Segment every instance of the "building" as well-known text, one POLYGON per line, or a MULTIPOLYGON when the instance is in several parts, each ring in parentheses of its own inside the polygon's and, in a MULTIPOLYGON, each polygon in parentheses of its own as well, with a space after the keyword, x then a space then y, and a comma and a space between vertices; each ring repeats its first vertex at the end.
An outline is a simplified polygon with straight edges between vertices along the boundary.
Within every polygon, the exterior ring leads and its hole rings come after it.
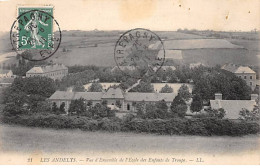
MULTIPOLYGON (((111 72, 115 72, 117 70, 130 71, 139 70, 134 66, 116 66, 112 68, 111 71, 111 72)), ((175 70, 176 70, 175 66, 157 66, 159 67, 154 67, 153 70, 156 71, 159 69, 162 69, 160 70, 167 71, 165 70, 170 69, 174 71, 175 70)))
POLYGON ((6 70, 0 69, 0 78, 13 78, 14 76, 12 70, 6 70))
POLYGON ((246 109, 250 111, 252 111, 254 107, 256 104, 256 100, 258 96, 257 94, 252 94, 251 96, 251 100, 222 100, 222 94, 220 93, 216 93, 215 96, 215 100, 210 100, 210 105, 212 109, 218 109, 223 108, 226 112, 226 116, 225 114, 224 118, 231 119, 239 119, 240 116, 239 113, 242 109, 246 109))
POLYGON ((114 66, 111 70, 111 72, 116 72, 116 70, 121 70, 126 71, 129 70, 127 71, 132 71, 136 70, 136 67, 134 66, 114 66))
POLYGON ((110 106, 115 106, 116 102, 120 102, 121 106, 120 111, 129 112, 134 112, 136 103, 141 102, 150 103, 154 103, 163 100, 167 103, 167 104, 169 108, 171 103, 174 98, 175 98, 175 94, 173 93, 151 93, 129 92, 125 93, 119 88, 111 88, 107 91, 105 92, 76 92, 56 91, 49 99, 52 104, 55 103, 58 107, 63 103, 65 103, 65 111, 68 112, 69 106, 72 100, 83 98, 87 101, 92 101, 93 105, 97 103, 101 103, 103 101, 107 101, 107 105, 110 106))
POLYGON ((44 65, 34 66, 33 68, 26 72, 26 77, 32 77, 37 76, 48 77, 54 80, 59 79, 57 80, 61 80, 64 76, 68 75, 68 68, 62 64, 55 64, 53 65, 44 65))
POLYGON ((248 86, 250 86, 252 90, 254 90, 257 84, 256 76, 256 72, 252 70, 252 69, 247 66, 240 66, 233 64, 226 64, 222 66, 221 69, 223 69, 233 73, 237 76, 245 80, 248 86))
POLYGON ((175 66, 161 66, 157 67, 154 67, 153 70, 156 71, 159 69, 160 70, 164 71, 164 72, 168 70, 166 69, 171 69, 172 71, 176 70, 175 66))
MULTIPOLYGON (((154 87, 154 91, 159 93, 164 86, 165 88, 165 85, 167 85, 171 87, 173 89, 173 93, 178 94, 179 88, 184 84, 189 87, 189 91, 191 94, 194 86, 192 84, 188 83, 152 83, 150 84, 154 87)), ((98 83, 101 84, 103 89, 106 90, 111 87, 114 86, 118 86, 121 84, 119 83, 98 83)), ((85 90, 88 91, 89 87, 93 84, 91 83, 87 83, 89 84, 84 85, 85 90)))
POLYGON ((189 66, 191 69, 200 67, 201 66, 206 66, 206 65, 200 62, 196 62, 198 63, 191 63, 189 66))

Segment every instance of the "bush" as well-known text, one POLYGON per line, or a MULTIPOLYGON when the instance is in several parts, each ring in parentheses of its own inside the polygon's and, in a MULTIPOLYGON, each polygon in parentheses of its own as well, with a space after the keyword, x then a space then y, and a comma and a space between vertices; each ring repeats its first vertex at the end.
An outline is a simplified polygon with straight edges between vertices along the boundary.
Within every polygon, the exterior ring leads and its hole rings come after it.
POLYGON ((103 130, 111 132, 120 131, 121 129, 121 125, 119 121, 113 120, 114 119, 103 118, 98 124, 98 126, 99 130, 103 130))
POLYGON ((206 136, 215 135, 219 135, 240 136, 250 134, 256 134, 260 132, 260 128, 259 124, 255 122, 237 121, 228 120, 228 119, 223 120, 215 118, 208 118, 186 119, 177 118, 169 119, 147 119, 135 118, 134 116, 130 115, 126 117, 122 120, 117 118, 107 118, 97 119, 97 120, 82 116, 66 116, 51 114, 35 114, 31 115, 25 115, 7 116, 3 116, 2 121, 5 123, 22 125, 34 127, 46 127, 59 129, 70 128, 75 129, 80 129, 86 131, 91 131, 102 130, 111 132, 120 131, 126 131, 142 132, 174 135, 172 134, 183 135, 183 134, 190 135, 201 135, 206 136))
POLYGON ((175 118, 177 119, 172 119, 167 122, 166 121, 165 130, 166 134, 170 134, 171 135, 176 134, 180 134, 180 135, 184 133, 185 127, 185 121, 187 120, 181 119, 175 118))
POLYGON ((129 131, 144 132, 149 132, 149 130, 147 120, 138 118, 136 118, 134 119, 129 122, 128 123, 128 129, 129 131))
POLYGON ((83 125, 81 127, 82 130, 87 131, 93 131, 98 130, 98 122, 95 120, 88 120, 88 122, 87 122, 83 125))
POLYGON ((149 119, 151 120, 147 120, 147 124, 149 132, 156 133, 164 134, 165 132, 165 130, 166 120, 160 119, 149 119))
POLYGON ((209 135, 208 131, 205 127, 205 125, 202 121, 201 123, 201 120, 187 120, 185 123, 185 125, 184 134, 193 135, 209 135))

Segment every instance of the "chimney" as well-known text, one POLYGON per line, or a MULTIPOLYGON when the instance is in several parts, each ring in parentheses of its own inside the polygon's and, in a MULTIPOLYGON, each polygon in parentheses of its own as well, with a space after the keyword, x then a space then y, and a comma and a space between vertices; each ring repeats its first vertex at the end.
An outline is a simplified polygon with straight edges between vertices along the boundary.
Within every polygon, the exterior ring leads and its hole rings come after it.
POLYGON ((251 100, 255 100, 259 97, 258 96, 257 94, 251 94, 251 100))
POLYGON ((222 100, 222 94, 220 93, 215 93, 215 100, 222 100))

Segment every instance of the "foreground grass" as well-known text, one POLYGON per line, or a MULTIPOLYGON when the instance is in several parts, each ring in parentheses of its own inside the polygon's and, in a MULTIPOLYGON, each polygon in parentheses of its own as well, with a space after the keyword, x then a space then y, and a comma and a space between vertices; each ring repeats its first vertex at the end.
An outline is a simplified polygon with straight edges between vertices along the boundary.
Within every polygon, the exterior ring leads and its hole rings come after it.
POLYGON ((231 153, 235 154, 246 151, 251 151, 259 149, 260 135, 251 135, 240 137, 216 136, 211 137, 191 136, 166 136, 147 134, 126 133, 90 132, 81 131, 76 129, 72 130, 58 130, 42 128, 33 128, 1 124, 0 127, 0 133, 1 151, 8 152, 32 152, 38 150, 49 153, 61 152, 65 153, 78 152, 85 152, 89 153, 102 152, 109 152, 114 153, 119 152, 136 153, 140 152, 159 153, 170 153, 172 154, 182 152, 198 152, 208 154, 218 154, 231 153))

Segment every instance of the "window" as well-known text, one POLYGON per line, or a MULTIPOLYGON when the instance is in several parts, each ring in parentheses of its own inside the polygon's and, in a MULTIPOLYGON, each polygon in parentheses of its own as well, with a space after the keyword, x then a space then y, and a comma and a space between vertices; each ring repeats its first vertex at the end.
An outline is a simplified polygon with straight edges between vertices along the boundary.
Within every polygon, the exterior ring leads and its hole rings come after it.
POLYGON ((240 78, 242 77, 240 76, 239 76, 240 78))
POLYGON ((250 76, 250 79, 252 79, 252 76, 250 76))
POLYGON ((250 86, 252 86, 252 82, 250 82, 250 86))
POLYGON ((246 76, 244 76, 244 79, 246 79, 246 76))
POLYGON ((127 104, 127 109, 129 112, 130 108, 130 104, 127 104))

